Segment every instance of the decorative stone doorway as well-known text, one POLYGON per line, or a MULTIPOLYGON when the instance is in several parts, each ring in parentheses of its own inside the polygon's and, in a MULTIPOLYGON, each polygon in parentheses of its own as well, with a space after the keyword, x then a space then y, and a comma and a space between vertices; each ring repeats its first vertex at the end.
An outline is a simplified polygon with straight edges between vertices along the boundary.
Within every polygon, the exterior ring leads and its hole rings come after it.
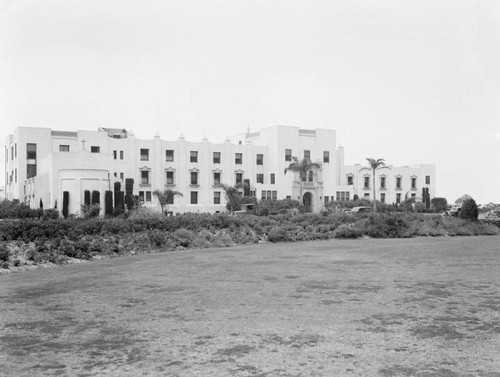
POLYGON ((306 192, 303 196, 303 203, 306 212, 312 212, 313 210, 313 198, 311 193, 310 192, 306 192))

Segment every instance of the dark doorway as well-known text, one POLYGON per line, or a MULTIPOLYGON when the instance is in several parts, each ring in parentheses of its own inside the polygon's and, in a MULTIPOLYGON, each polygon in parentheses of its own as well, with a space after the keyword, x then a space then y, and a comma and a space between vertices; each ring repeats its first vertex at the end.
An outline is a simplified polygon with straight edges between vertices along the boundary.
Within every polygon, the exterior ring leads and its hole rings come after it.
POLYGON ((308 192, 304 194, 303 199, 303 203, 306 212, 312 212, 312 194, 308 192))

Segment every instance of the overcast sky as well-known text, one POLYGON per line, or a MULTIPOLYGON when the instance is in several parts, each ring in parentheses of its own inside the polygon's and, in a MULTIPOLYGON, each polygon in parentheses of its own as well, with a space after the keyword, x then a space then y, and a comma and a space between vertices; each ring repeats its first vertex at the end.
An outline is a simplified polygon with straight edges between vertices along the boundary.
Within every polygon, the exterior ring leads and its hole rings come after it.
POLYGON ((0 0, 0 110, 1 140, 17 126, 41 126, 60 130, 95 129, 99 127, 118 127, 132 130, 138 138, 151 138, 158 131, 163 139, 174 140, 182 133, 190 141, 200 141, 206 134, 211 142, 221 142, 229 135, 279 124, 313 128, 337 129, 338 142, 345 146, 346 163, 364 163, 366 157, 385 158, 388 164, 399 165, 430 163, 437 166, 437 195, 452 201, 466 192, 480 203, 500 201, 500 2, 495 0, 403 1, 337 1, 252 0, 206 1, 52 0, 0 0))

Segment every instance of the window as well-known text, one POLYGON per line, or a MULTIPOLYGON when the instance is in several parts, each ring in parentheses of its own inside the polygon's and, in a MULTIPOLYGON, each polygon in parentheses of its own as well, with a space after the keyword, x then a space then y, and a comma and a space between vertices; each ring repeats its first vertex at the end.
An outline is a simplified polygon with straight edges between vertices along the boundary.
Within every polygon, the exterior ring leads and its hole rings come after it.
POLYGON ((191 191, 190 196, 190 203, 193 204, 198 204, 198 192, 196 191, 191 191))
MULTIPOLYGON (((117 151, 115 150, 113 150, 113 157, 116 161, 117 157, 117 151)), ((61 145, 60 147, 60 152, 61 150, 61 145)))
POLYGON ((287 194, 286 199, 291 199, 291 197, 292 196, 288 195, 287 194))
POLYGON ((412 189, 416 189, 417 187, 417 181, 416 177, 412 177, 411 180, 411 187, 412 189))
POLYGON ((59 151, 62 152, 69 152, 70 150, 70 149, 69 145, 59 145, 59 151))
POLYGON ((324 198, 324 203, 326 206, 329 202, 329 198, 330 197, 326 196, 324 198))
POLYGON ((27 164, 27 178, 31 178, 36 176, 37 172, 37 165, 35 164, 27 164))
POLYGON ((336 193, 336 201, 340 201, 341 197, 340 198, 340 193, 338 190, 336 193))
POLYGON ((380 201, 383 203, 385 203, 386 194, 385 193, 381 193, 380 196, 380 201))
POLYGON ((425 178, 425 182, 426 184, 430 184, 430 176, 426 176, 425 178))
POLYGON ((341 194, 340 199, 341 201, 345 201, 345 192, 343 191, 339 194, 341 194))
POLYGON ((285 149, 285 161, 292 161, 292 150, 290 149, 285 149))
POLYGON ((242 153, 236 153, 235 156, 235 164, 242 164, 242 153))
POLYGON ((278 191, 274 190, 272 192, 272 198, 273 200, 277 200, 277 192, 278 191))
POLYGON ((91 146, 91 153, 100 153, 100 147, 98 146, 91 146))
POLYGON ((143 202, 144 202, 145 198, 144 193, 144 191, 139 191, 139 200, 143 202))
POLYGON ((349 192, 345 192, 345 200, 348 201, 350 200, 350 193, 349 192))
POLYGON ((151 191, 147 191, 145 192, 146 196, 146 202, 151 202, 152 198, 152 194, 151 191))
POLYGON ((124 158, 124 151, 120 151, 120 160, 123 160, 124 158))
POLYGON ((364 187, 365 189, 369 189, 370 187, 370 178, 371 177, 368 176, 364 177, 364 187))
POLYGON ((28 143, 27 146, 27 159, 30 160, 36 160, 37 156, 37 146, 36 144, 28 143))
POLYGON ((167 171, 166 174, 166 181, 167 185, 174 185, 174 172, 172 171, 167 171))
POLYGON ((263 165, 263 154, 257 154, 256 157, 256 164, 259 165, 263 165))
POLYGON ((271 184, 275 184, 275 173, 271 173, 270 176, 270 182, 271 184))
POLYGON ((313 182, 313 172, 311 169, 308 173, 308 180, 309 182, 313 182))
POLYGON ((397 177, 396 180, 396 189, 401 189, 402 187, 402 179, 401 177, 397 177))
POLYGON ((142 149, 141 147, 140 152, 140 160, 143 161, 148 161, 149 159, 149 149, 142 149))
POLYGON ((219 164, 221 160, 221 153, 219 152, 213 152, 213 163, 215 163, 219 164))
POLYGON ((12 146, 11 149, 11 161, 14 157, 14 146, 12 146))
POLYGON ((396 193, 396 203, 399 204, 401 203, 401 193, 396 193))
POLYGON ((173 162, 174 160, 174 150, 166 150, 166 162, 173 162))
POLYGON ((198 172, 191 172, 190 175, 191 179, 190 180, 190 184, 193 185, 198 185, 198 172))
POLYGON ((364 193, 364 198, 368 198, 367 199, 370 197, 370 194, 368 193, 364 193))
POLYGON ((216 191, 215 193, 214 191, 214 204, 220 204, 221 202, 221 192, 216 191))
POLYGON ((14 157, 18 158, 17 157, 17 144, 16 142, 14 147, 16 148, 14 149, 15 151, 14 157))
POLYGON ((347 185, 353 185, 353 176, 347 176, 347 185))
POLYGON ((141 184, 146 185, 150 184, 149 183, 149 171, 143 170, 141 172, 141 184))
POLYGON ((14 172, 15 172, 15 175, 14 182, 17 182, 17 167, 14 172))
POLYGON ((236 172, 235 177, 236 184, 241 183, 242 183, 243 179, 243 173, 237 173, 236 172))
POLYGON ((329 162, 330 158, 329 151, 324 151, 323 154, 323 162, 325 163, 329 163, 330 161, 329 162))
POLYGON ((415 198, 416 196, 415 192, 414 194, 413 192, 411 195, 411 198, 415 198))
POLYGON ((116 172, 114 172, 114 177, 117 177, 118 175, 118 173, 116 172))
POLYGON ((124 173, 122 172, 120 172, 120 179, 123 180, 124 180, 124 173))
POLYGON ((304 150, 304 159, 310 159, 310 150, 304 150))
POLYGON ((266 192, 267 191, 263 190, 261 192, 261 200, 265 200, 266 198, 266 192))
POLYGON ((166 204, 174 204, 174 199, 175 195, 169 195, 167 198, 166 204))
POLYGON ((221 180, 221 173, 219 172, 214 172, 213 175, 213 179, 214 185, 218 186, 219 184, 220 186, 221 180))
POLYGON ((197 163, 198 161, 198 151, 190 151, 190 162, 193 163, 197 163))
POLYGON ((256 178, 256 182, 259 183, 263 184, 264 182, 264 174, 257 174, 256 178))
POLYGON ((380 188, 385 189, 386 187, 386 177, 380 177, 380 188))

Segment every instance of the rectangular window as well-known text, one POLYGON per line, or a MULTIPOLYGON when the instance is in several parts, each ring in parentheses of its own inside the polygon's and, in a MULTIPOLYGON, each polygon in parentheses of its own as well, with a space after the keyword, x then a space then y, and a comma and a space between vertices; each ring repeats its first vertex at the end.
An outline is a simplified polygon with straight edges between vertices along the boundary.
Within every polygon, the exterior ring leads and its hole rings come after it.
POLYGON ((411 195, 411 198, 415 198, 416 196, 415 192, 414 194, 413 192, 411 195))
POLYGON ((380 196, 380 201, 383 203, 385 203, 386 194, 385 193, 381 193, 380 196))
MULTIPOLYGON (((116 161, 117 157, 117 151, 115 150, 113 150, 113 157, 116 161)), ((61 145, 60 147, 60 152, 61 150, 61 145)))
POLYGON ((292 161, 292 150, 290 149, 285 149, 285 161, 292 161))
POLYGON ((69 152, 70 150, 70 146, 68 145, 59 145, 59 151, 62 152, 69 152))
POLYGON ((173 162, 174 160, 174 150, 166 150, 166 162, 173 162))
POLYGON ((214 204, 220 204, 221 202, 221 192, 216 191, 215 193, 214 191, 214 204))
POLYGON ((256 182, 259 183, 263 184, 264 182, 264 174, 257 174, 256 178, 256 182))
POLYGON ((15 143, 15 153, 14 157, 17 158, 17 143, 15 143))
POLYGON ((213 175, 213 179, 214 183, 213 184, 217 186, 220 185, 221 181, 221 173, 219 172, 214 172, 213 175))
POLYGON ((340 200, 343 201, 345 201, 345 192, 343 191, 342 190, 340 200))
POLYGON ((416 189, 417 187, 417 179, 414 177, 412 177, 411 180, 411 187, 412 189, 416 189))
POLYGON ((347 179, 347 185, 353 185, 353 176, 348 176, 347 179))
POLYGON ((191 172, 190 175, 190 184, 193 185, 198 185, 198 172, 191 172))
POLYGON ((340 193, 338 190, 336 193, 336 201, 340 201, 341 198, 340 193))
POLYGON ((324 151, 323 154, 323 162, 325 163, 329 163, 330 157, 329 151, 324 151))
POLYGON ((402 179, 401 177, 397 177, 396 180, 396 187, 397 189, 401 189, 402 187, 402 179))
POLYGON ((287 194, 286 199, 291 199, 291 197, 292 196, 288 195, 287 194))
POLYGON ((270 182, 271 184, 275 184, 275 173, 271 173, 270 176, 270 182))
POLYGON ((401 193, 397 193, 396 196, 396 203, 399 204, 401 203, 401 193))
POLYGON ((244 182, 243 181, 243 174, 241 173, 237 173, 236 172, 235 177, 236 184, 244 182))
POLYGON ((213 163, 215 164, 219 164, 221 161, 221 153, 219 152, 213 152, 213 163))
POLYGON ((310 159, 310 150, 304 150, 304 159, 310 159))
POLYGON ((272 198, 272 194, 271 190, 267 190, 266 194, 266 198, 269 200, 273 199, 272 198))
POLYGON ((100 147, 98 146, 91 146, 91 153, 100 153, 100 147))
POLYGON ((143 161, 148 161, 149 159, 149 149, 142 149, 141 147, 140 152, 140 160, 143 161))
POLYGON ((118 175, 118 173, 116 172, 114 172, 114 177, 117 177, 118 175))
POLYGON ((197 163, 198 161, 198 151, 190 151, 190 162, 193 163, 197 163))
POLYGON ((27 178, 31 178, 36 176, 37 172, 37 165, 35 164, 27 164, 27 178))
POLYGON ((430 176, 426 176, 425 178, 425 182, 426 184, 430 184, 430 176))
POLYGON ((329 202, 329 198, 330 197, 326 196, 324 198, 324 203, 326 206, 329 202))
POLYGON ((124 180, 124 173, 122 172, 120 172, 120 179, 123 180, 124 180))
POLYGON ((196 191, 191 191, 190 196, 190 204, 198 204, 198 192, 196 191))
POLYGON ((33 143, 28 143, 27 146, 27 159, 30 160, 36 160, 37 156, 37 145, 33 143))
POLYGON ((364 193, 364 198, 365 198, 369 199, 370 195, 369 193, 364 193))
POLYGON ((167 171, 166 174, 166 179, 167 185, 174 185, 174 172, 172 171, 167 171))
POLYGON ((272 192, 272 198, 273 200, 277 200, 277 192, 278 191, 274 190, 272 192))
POLYGON ((235 153, 235 164, 242 164, 242 155, 243 157, 242 153, 235 153))
POLYGON ((15 176, 14 180, 17 184, 17 167, 15 170, 15 176))
POLYGON ((120 151, 120 160, 123 160, 124 158, 124 151, 120 151))
POLYGON ((141 184, 145 185, 149 184, 149 171, 147 171, 143 170, 142 172, 141 170, 141 184))
POLYGON ((386 177, 380 177, 380 188, 386 188, 386 177))
POLYGON ((152 198, 152 194, 151 191, 147 191, 145 192, 146 196, 146 202, 151 202, 152 198))
POLYGON ((364 177, 364 187, 365 189, 369 189, 370 187, 370 177, 364 177))
POLYGON ((257 154, 256 157, 256 164, 259 165, 263 165, 263 154, 257 154))
POLYGON ((14 157, 14 146, 12 146, 11 149, 11 161, 14 157))
POLYGON ((145 201, 144 191, 139 191, 139 200, 143 202, 145 201))
POLYGON ((267 191, 263 190, 261 192, 261 200, 265 200, 266 198, 266 192, 267 191))
POLYGON ((345 200, 348 201, 350 200, 350 194, 351 193, 347 192, 345 194, 345 200))

